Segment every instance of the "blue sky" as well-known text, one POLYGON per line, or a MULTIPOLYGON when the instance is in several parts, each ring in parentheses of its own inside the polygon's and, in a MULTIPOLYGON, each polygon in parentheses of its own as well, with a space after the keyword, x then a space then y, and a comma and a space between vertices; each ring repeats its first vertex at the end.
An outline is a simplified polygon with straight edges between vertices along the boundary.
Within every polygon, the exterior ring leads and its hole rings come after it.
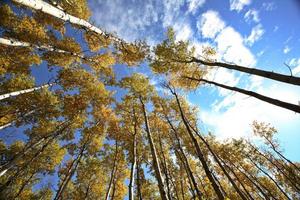
MULTIPOLYGON (((216 47, 218 60, 274 71, 290 75, 289 69, 283 63, 288 64, 291 68, 294 76, 300 76, 300 23, 300 2, 296 0, 170 0, 90 0, 89 4, 92 10, 92 21, 99 26, 129 41, 140 39, 145 40, 152 45, 159 43, 163 38, 167 27, 173 26, 178 40, 189 40, 196 49, 199 56, 203 47, 208 45, 216 47)), ((186 97, 191 104, 198 106, 200 110, 199 115, 200 126, 204 132, 212 131, 221 139, 236 137, 252 138, 250 125, 254 119, 270 123, 278 129, 278 138, 289 158, 296 161, 300 161, 300 155, 296 152, 300 152, 300 115, 262 102, 246 96, 213 87, 205 86, 191 93, 186 97)), ((232 86, 236 86, 261 93, 271 97, 296 104, 300 101, 300 88, 281 83, 218 68, 212 68, 206 78, 232 86)), ((141 72, 149 70, 146 64, 140 69, 134 69, 141 72)), ((121 75, 129 72, 118 71, 121 75)), ((148 74, 152 79, 152 74, 148 74)))

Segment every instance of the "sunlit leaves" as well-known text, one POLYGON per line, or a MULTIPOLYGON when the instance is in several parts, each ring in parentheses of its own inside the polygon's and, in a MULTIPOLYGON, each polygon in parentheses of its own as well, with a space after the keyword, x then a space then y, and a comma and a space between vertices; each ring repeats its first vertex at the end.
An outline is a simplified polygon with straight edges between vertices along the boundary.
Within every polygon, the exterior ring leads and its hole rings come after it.
POLYGON ((102 48, 107 48, 110 44, 111 42, 109 38, 103 35, 100 35, 93 32, 86 31, 84 34, 84 37, 90 49, 90 50, 95 52, 101 49, 102 48))

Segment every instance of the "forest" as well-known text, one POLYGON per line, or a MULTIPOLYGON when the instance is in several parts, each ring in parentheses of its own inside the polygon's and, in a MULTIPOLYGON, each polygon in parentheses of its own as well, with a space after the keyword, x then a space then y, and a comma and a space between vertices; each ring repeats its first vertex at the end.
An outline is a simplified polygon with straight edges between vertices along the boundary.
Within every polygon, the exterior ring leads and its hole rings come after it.
POLYGON ((204 86, 210 86, 241 94, 299 115, 300 105, 273 98, 263 93, 236 86, 232 86, 208 79, 206 75, 214 68, 222 68, 260 77, 282 84, 300 86, 300 77, 221 61, 216 58, 217 50, 209 46, 203 48, 201 56, 196 55, 196 50, 189 41, 177 40, 173 27, 166 29, 164 37, 157 45, 151 45, 142 40, 128 41, 109 30, 105 30, 91 22, 92 13, 86 0, 5 0, 0 2, 0 175, 0 200, 111 200, 134 199, 143 200, 215 200, 249 200, 264 199, 269 200, 300 199, 300 162, 295 162, 285 155, 277 135, 276 125, 260 121, 251 121, 251 134, 257 139, 253 140, 244 137, 221 140, 212 132, 203 131, 200 127, 199 115, 201 108, 190 103, 186 95, 204 86), (158 80, 156 85, 146 74, 135 71, 145 65, 158 80), (126 75, 121 77, 119 72, 123 70, 131 71, 126 75), (9 134, 3 133, 8 130, 12 130, 9 134))

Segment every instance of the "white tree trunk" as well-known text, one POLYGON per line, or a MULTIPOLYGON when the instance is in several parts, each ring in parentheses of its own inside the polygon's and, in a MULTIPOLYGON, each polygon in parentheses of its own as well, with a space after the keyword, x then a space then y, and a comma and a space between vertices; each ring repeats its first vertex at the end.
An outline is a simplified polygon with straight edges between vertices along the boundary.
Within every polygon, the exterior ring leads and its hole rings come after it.
POLYGON ((70 22, 72 24, 78 25, 85 28, 90 31, 94 32, 98 34, 103 35, 110 38, 113 42, 117 43, 121 43, 124 42, 120 39, 110 34, 108 34, 103 31, 97 27, 93 25, 87 21, 80 18, 78 18, 67 13, 59 8, 55 7, 48 3, 41 0, 13 0, 13 1, 28 7, 32 8, 32 9, 41 11, 55 17, 60 19, 66 22, 70 22))
MULTIPOLYGON (((4 129, 12 125, 14 123, 12 122, 5 124, 1 126, 0 125, 0 130, 4 129)), ((0 174, 0 176, 1 176, 1 175, 0 174)))
POLYGON ((8 170, 9 169, 6 169, 0 172, 0 177, 4 175, 8 170))
POLYGON ((23 90, 12 92, 5 94, 0 95, 0 100, 3 100, 7 98, 17 96, 23 94, 32 92, 43 89, 44 88, 50 87, 51 86, 55 84, 56 83, 48 83, 50 84, 45 84, 41 86, 36 87, 23 90))
POLYGON ((82 55, 77 53, 71 52, 56 48, 52 46, 48 45, 41 45, 41 46, 33 44, 26 42, 16 40, 12 38, 1 38, 0 36, 0 44, 7 45, 7 46, 22 47, 33 47, 38 49, 41 50, 53 51, 54 52, 68 54, 73 55, 82 59, 89 60, 89 59, 82 55))

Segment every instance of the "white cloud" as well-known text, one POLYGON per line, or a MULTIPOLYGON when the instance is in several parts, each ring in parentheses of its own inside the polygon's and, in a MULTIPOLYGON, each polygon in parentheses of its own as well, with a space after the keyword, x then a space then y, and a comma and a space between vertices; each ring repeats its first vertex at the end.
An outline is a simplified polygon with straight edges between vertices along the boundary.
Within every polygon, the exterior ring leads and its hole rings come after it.
MULTIPOLYGON (((300 115, 285 109, 277 107, 259 100, 241 94, 235 93, 233 95, 229 95, 223 100, 214 105, 216 109, 208 112, 202 111, 201 118, 204 122, 215 128, 215 132, 218 137, 222 139, 230 138, 251 137, 251 129, 250 124, 255 120, 267 122, 273 124, 280 130, 288 129, 291 124, 298 124, 300 119, 300 115)), ((298 88, 285 86, 280 88, 279 85, 274 84, 268 87, 264 87, 260 86, 257 92, 269 96, 296 104, 300 97, 300 92, 298 88)))
POLYGON ((259 12, 257 10, 251 9, 249 11, 248 10, 244 16, 244 18, 246 21, 247 22, 253 21, 257 23, 260 21, 259 14, 259 12))
POLYGON ((217 11, 210 10, 204 13, 203 13, 198 21, 197 26, 198 30, 199 30, 204 38, 214 38, 218 32, 219 33, 225 26, 225 23, 220 17, 217 11))
POLYGON ((202 14, 197 24, 197 28, 201 33, 204 38, 216 39, 214 41, 216 44, 217 52, 220 56, 223 61, 231 62, 247 66, 252 66, 255 62, 255 57, 251 52, 244 44, 244 40, 240 33, 236 31, 233 27, 229 26, 225 27, 225 23, 219 15, 219 13, 215 11, 210 10, 202 14))
POLYGON ((276 7, 274 2, 267 2, 269 3, 265 2, 262 4, 263 9, 267 11, 271 11, 275 9, 276 7))
MULTIPOLYGON (((184 0, 164 0, 163 3, 164 10, 163 11, 163 17, 162 22, 164 27, 172 26, 173 24, 176 20, 179 15, 181 6, 183 6, 185 2, 184 0)), ((142 0, 141 2, 143 2, 142 0)))
POLYGON ((250 35, 245 39, 246 43, 250 45, 250 46, 254 44, 254 42, 255 42, 261 38, 265 31, 264 30, 261 24, 259 24, 255 26, 251 31, 250 35))
POLYGON ((265 50, 262 50, 258 52, 257 55, 258 57, 262 56, 265 52, 265 50))
POLYGON ((286 45, 283 50, 284 54, 285 54, 289 53, 291 49, 286 45))
POLYGON ((176 39, 177 41, 181 40, 185 41, 191 38, 192 36, 193 32, 188 22, 185 22, 181 23, 175 23, 173 27, 176 34, 176 39))
POLYGON ((138 39, 144 38, 145 34, 143 33, 147 32, 147 36, 151 35, 156 30, 152 28, 152 25, 160 20, 160 14, 162 11, 163 5, 151 0, 143 1, 139 1, 131 0, 127 1, 117 0, 113 1, 107 0, 101 0, 96 1, 91 1, 90 5, 93 14, 92 19, 96 24, 110 32, 114 32, 124 39, 131 41, 138 39))
POLYGON ((235 11, 240 12, 243 8, 245 6, 250 5, 251 1, 252 0, 230 0, 230 10, 237 10, 235 11))
POLYGON ((297 58, 294 58, 290 60, 288 64, 289 66, 293 68, 292 71, 293 75, 297 75, 300 74, 300 58, 296 59, 297 58))
POLYGON ((280 28, 277 26, 275 26, 273 30, 273 32, 278 32, 276 31, 280 28))
POLYGON ((202 55, 203 53, 204 48, 207 47, 213 47, 213 44, 212 44, 208 42, 200 42, 197 40, 192 40, 191 43, 191 47, 192 45, 195 49, 195 54, 194 56, 198 57, 202 55))
POLYGON ((206 0, 188 0, 187 2, 189 3, 188 8, 188 12, 192 12, 190 13, 195 14, 198 8, 202 6, 204 5, 202 4, 204 4, 206 0))
POLYGON ((244 45, 242 36, 236 30, 229 26, 222 30, 220 34, 217 36, 216 40, 217 44, 217 48, 220 54, 223 55, 223 60, 227 62, 230 62, 246 66, 252 66, 254 65, 256 61, 254 56, 248 48, 244 45))
MULTIPOLYGON (((219 83, 231 86, 233 86, 237 85, 240 79, 240 77, 233 71, 223 68, 218 68, 215 67, 211 68, 205 78, 219 83)), ((223 89, 219 87, 218 86, 218 91, 221 96, 225 96, 229 94, 230 92, 229 90, 223 89)))

